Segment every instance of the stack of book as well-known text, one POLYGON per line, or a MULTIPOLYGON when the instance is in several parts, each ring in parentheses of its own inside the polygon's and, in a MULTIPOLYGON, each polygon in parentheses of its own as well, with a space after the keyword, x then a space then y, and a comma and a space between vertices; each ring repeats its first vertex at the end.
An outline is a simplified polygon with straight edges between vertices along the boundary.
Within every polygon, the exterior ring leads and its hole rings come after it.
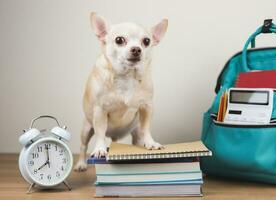
POLYGON ((173 144, 169 145, 165 145, 165 148, 161 150, 146 150, 145 148, 126 144, 112 143, 106 158, 89 158, 87 162, 95 165, 97 180, 95 184, 96 186, 96 196, 142 197, 157 196, 202 196, 201 186, 203 183, 202 174, 199 163, 199 157, 204 156, 210 156, 211 152, 206 148, 202 142, 198 141, 197 142, 173 144))

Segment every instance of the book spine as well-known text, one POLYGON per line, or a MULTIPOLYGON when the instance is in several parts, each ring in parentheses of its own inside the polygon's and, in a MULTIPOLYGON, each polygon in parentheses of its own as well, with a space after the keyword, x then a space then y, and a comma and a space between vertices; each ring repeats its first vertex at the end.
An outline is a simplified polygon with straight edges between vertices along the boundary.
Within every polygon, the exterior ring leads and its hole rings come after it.
POLYGON ((212 152, 210 151, 206 152, 200 152, 186 153, 180 154, 182 153, 172 154, 158 154, 140 155, 109 155, 107 156, 107 160, 111 161, 114 160, 136 160, 153 159, 160 159, 175 158, 179 158, 194 157, 211 156, 212 154, 212 152))

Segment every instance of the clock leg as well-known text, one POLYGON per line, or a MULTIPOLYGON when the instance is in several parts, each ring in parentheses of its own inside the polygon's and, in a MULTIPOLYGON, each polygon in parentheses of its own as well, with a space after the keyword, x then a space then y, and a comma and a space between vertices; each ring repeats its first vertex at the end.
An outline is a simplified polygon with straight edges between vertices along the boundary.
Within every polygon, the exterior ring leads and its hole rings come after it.
POLYGON ((35 183, 34 183, 30 184, 30 185, 26 193, 29 194, 31 193, 32 189, 35 185, 35 183))
POLYGON ((66 181, 63 181, 63 183, 67 188, 70 192, 72 189, 66 181))

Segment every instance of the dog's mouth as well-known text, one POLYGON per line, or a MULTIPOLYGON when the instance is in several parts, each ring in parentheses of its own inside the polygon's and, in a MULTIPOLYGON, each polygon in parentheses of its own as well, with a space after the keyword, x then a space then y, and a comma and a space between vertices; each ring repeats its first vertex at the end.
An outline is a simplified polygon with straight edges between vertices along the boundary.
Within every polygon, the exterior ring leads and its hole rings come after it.
POLYGON ((136 57, 138 58, 128 58, 127 61, 133 64, 134 64, 140 61, 141 60, 140 57, 136 57))

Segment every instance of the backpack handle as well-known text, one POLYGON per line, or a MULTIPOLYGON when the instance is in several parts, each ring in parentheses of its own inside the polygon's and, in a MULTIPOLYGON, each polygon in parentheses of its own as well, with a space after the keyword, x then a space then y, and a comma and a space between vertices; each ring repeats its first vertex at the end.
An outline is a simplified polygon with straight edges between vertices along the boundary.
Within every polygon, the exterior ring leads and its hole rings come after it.
MULTIPOLYGON (((242 67, 246 70, 244 71, 248 71, 247 58, 247 49, 249 45, 250 44, 251 44, 251 48, 254 48, 255 46, 255 42, 256 36, 262 33, 276 33, 276 25, 272 23, 272 19, 265 19, 264 22, 263 26, 259 27, 248 39, 246 42, 242 51, 242 67)), ((217 79, 215 90, 216 95, 220 89, 222 76, 225 70, 226 64, 225 66, 220 73, 217 79)))
POLYGON ((257 36, 262 33, 276 33, 276 25, 272 23, 272 19, 265 19, 264 22, 263 26, 259 27, 248 39, 245 44, 242 53, 242 66, 246 69, 248 69, 247 56, 247 50, 250 43, 251 43, 251 47, 254 48, 255 46, 255 40, 256 36, 257 36))

